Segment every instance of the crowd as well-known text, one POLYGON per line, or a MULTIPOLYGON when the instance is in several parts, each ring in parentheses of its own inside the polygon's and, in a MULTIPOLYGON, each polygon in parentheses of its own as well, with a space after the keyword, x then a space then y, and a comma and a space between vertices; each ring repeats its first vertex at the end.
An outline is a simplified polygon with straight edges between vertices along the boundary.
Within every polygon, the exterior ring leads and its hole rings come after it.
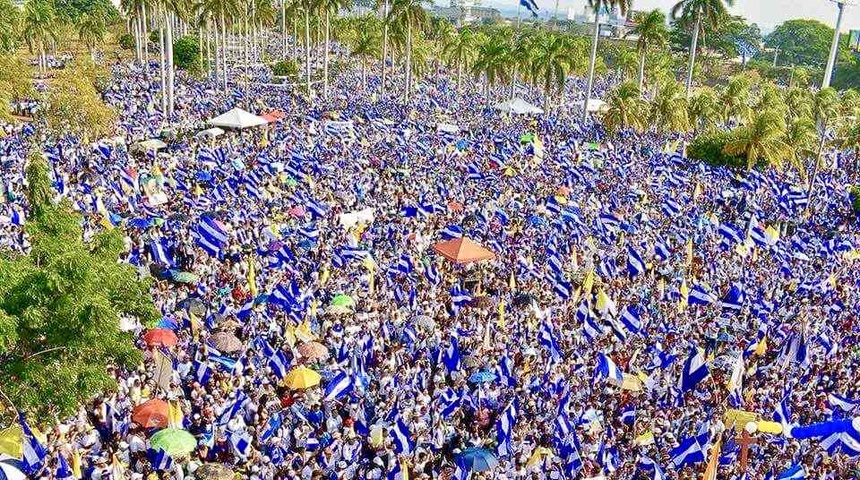
MULTIPOLYGON (((27 146, 35 136, 51 164, 57 197, 67 198, 82 215, 87 234, 110 225, 125 232, 126 261, 156 280, 151 294, 163 317, 156 329, 125 320, 147 359, 136 371, 115 371, 119 389, 97 398, 48 433, 32 479, 202 478, 201 465, 218 463, 247 479, 424 479, 701 478, 707 468, 726 479, 850 479, 860 474, 860 392, 858 225, 845 187, 857 180, 849 153, 827 151, 829 165, 809 192, 791 172, 730 172, 683 158, 684 137, 626 133, 608 138, 598 122, 581 123, 570 105, 537 117, 502 114, 478 93, 459 92, 442 69, 423 79, 409 105, 380 94, 377 76, 364 92, 358 74, 335 79, 330 99, 307 100, 275 85, 240 85, 225 94, 209 84, 178 75, 176 113, 166 120, 161 113, 156 75, 146 78, 141 66, 118 62, 105 99, 121 113, 116 138, 87 144, 71 137, 51 141, 41 129, 22 125, 1 140, 0 248, 27 252, 27 208, 22 180, 27 146), (202 138, 205 120, 237 106, 258 114, 279 111, 284 115, 266 126, 202 138), (493 254, 480 262, 456 263, 436 253, 435 244, 466 237, 493 254), (187 453, 175 454, 152 448, 151 438, 165 428, 182 429, 195 438, 187 453), (178 130, 165 149, 131 153, 130 144, 158 135, 167 123, 178 130), (142 418, 141 404, 167 413, 142 418)), ((582 89, 581 80, 572 80, 569 99, 582 89)), ((388 90, 397 92, 396 74, 388 90)))

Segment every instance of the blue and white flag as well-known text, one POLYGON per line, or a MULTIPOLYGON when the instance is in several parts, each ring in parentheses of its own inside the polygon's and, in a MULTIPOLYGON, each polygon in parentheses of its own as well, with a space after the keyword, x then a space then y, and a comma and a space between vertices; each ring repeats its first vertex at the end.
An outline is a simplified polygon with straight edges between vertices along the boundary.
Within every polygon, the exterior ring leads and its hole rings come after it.
POLYGON ((544 320, 541 325, 538 337, 539 344, 548 349, 553 363, 559 362, 562 358, 559 344, 554 334, 552 325, 548 321, 544 320))
POLYGON ((277 412, 272 414, 267 421, 266 426, 262 433, 261 432, 260 441, 264 443, 270 439, 276 436, 283 423, 283 418, 281 412, 277 412))
POLYGON ((708 305, 716 302, 717 298, 704 287, 701 283, 693 286, 688 295, 688 301, 689 305, 708 305))
POLYGON ((638 466, 642 471, 648 472, 650 480, 667 480, 667 477, 658 463, 653 460, 647 456, 643 456, 639 461, 638 466))
POLYGON ((827 400, 829 405, 834 409, 838 408, 848 413, 852 412, 856 408, 860 405, 860 399, 856 400, 852 400, 847 397, 834 393, 830 393, 827 400))
POLYGON ((598 353, 597 364, 594 375, 597 377, 602 378, 616 382, 620 385, 623 381, 623 373, 619 367, 612 361, 612 359, 602 352, 598 353))
POLYGON ((635 334, 641 332, 641 322, 639 312, 639 308, 635 306, 625 306, 620 317, 621 322, 628 331, 635 334))
POLYGON ((345 372, 341 371, 330 381, 326 387, 323 401, 330 401, 342 398, 351 392, 354 384, 351 376, 345 372))
POLYGON ((501 458, 509 456, 513 454, 512 441, 512 432, 518 416, 518 407, 515 400, 507 406, 501 414, 496 425, 497 440, 496 455, 501 458))
POLYGON ((394 427, 391 427, 390 432, 394 442, 394 450, 397 455, 407 455, 411 454, 415 446, 414 442, 411 437, 411 433, 408 428, 403 422, 398 414, 394 427))
POLYGON ((173 458, 162 449, 155 450, 151 448, 147 450, 147 456, 153 469, 157 471, 162 471, 171 470, 173 467, 173 458))
POLYGON ((534 17, 537 17, 538 15, 539 8, 534 0, 520 0, 520 5, 526 8, 530 12, 531 12, 534 17))
POLYGON ((692 348, 682 370, 679 383, 679 387, 682 393, 695 389, 696 385, 709 376, 709 370, 703 354, 696 348, 692 348))
POLYGON ((22 444, 22 456, 21 460, 24 467, 24 472, 30 475, 34 475, 44 467, 47 456, 47 450, 33 434, 26 420, 23 412, 19 412, 19 423, 21 427, 23 439, 22 444))
POLYGON ((709 435, 706 433, 701 435, 687 438, 681 441, 678 447, 672 449, 669 453, 671 459, 670 462, 675 469, 679 469, 685 465, 688 464, 701 462, 705 460, 705 454, 707 447, 709 435))
POLYGON ((442 361, 450 373, 451 372, 460 370, 461 360, 458 342, 456 336, 452 336, 449 344, 442 353, 442 361))
POLYGON ((229 437, 229 443, 232 448, 235 455, 245 460, 251 453, 251 444, 253 440, 251 436, 247 432, 241 431, 233 432, 229 437))
POLYGON ((805 479, 805 470, 801 464, 797 463, 798 464, 794 464, 786 470, 779 474, 776 478, 776 480, 801 480, 805 479))
POLYGON ((787 393, 777 405, 773 415, 774 421, 780 423, 783 427, 783 431, 789 432, 791 428, 791 424, 790 395, 787 393))
POLYGON ((646 269, 646 265, 640 254, 631 246, 628 246, 628 250, 627 267, 628 272, 631 277, 644 273, 646 269))

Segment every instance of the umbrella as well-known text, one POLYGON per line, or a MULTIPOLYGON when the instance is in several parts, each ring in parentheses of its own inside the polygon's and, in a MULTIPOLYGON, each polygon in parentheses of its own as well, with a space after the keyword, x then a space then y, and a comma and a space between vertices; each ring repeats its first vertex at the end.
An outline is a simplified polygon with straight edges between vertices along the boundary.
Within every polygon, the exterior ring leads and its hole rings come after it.
POLYGON ((466 449, 455 458, 456 463, 465 469, 480 472, 490 470, 499 464, 493 453, 486 449, 474 447, 466 449))
POLYGON ((310 341, 299 346, 298 350, 302 357, 312 361, 328 358, 330 354, 327 347, 320 343, 315 341, 310 341))
POLYGON ((233 480, 235 477, 233 471, 223 464, 208 463, 201 466, 196 470, 194 472, 194 477, 198 480, 233 480))
POLYGON ((152 220, 148 218, 137 218, 128 220, 127 225, 133 228, 144 229, 149 228, 152 224, 152 220))
POLYGON ((170 428, 159 431, 150 438, 150 444, 153 449, 157 450, 159 449, 163 450, 172 457, 181 457, 190 453, 197 447, 197 441, 195 437, 185 430, 174 428, 170 428))
POLYGON ((149 347, 165 346, 169 347, 177 345, 178 340, 176 335, 172 330, 160 328, 156 328, 151 330, 144 334, 143 339, 149 347))
POLYGON ((22 472, 25 468, 22 462, 16 459, 4 455, 0 455, 0 479, 9 480, 26 480, 27 476, 22 472))
POLYGON ((355 302, 352 297, 342 294, 337 294, 333 299, 330 304, 330 306, 347 307, 355 307, 355 302))
POLYGON ((305 215, 305 211, 303 207, 299 206, 298 206, 291 208, 288 212, 288 214, 297 217, 301 217, 305 215))
POLYGON ((321 378, 320 374, 313 370, 304 366, 299 366, 290 371, 284 379, 284 384, 290 388, 295 389, 304 389, 319 385, 321 378))
POLYGON ((433 250, 452 262, 459 264, 470 263, 495 258, 495 254, 479 244, 466 237, 459 237, 433 245, 433 250))
POLYGON ((348 307, 344 306, 330 306, 326 308, 326 314, 339 315, 343 315, 352 313, 352 309, 348 307))
POLYGON ((482 372, 477 372, 473 374, 469 377, 469 382, 476 383, 488 383, 494 381, 497 377, 495 373, 488 371, 480 371, 482 372))
POLYGON ((234 353, 243 350, 244 346, 243 342, 231 333, 222 331, 216 333, 211 336, 209 342, 213 347, 222 352, 229 353, 234 353))
POLYGON ((562 186, 557 189, 556 195, 564 197, 568 197, 570 193, 570 188, 566 186, 562 186))
POLYGON ((191 314, 199 318, 205 317, 206 313, 206 307, 200 299, 195 297, 188 297, 179 303, 180 308, 184 308, 191 314))
POLYGON ((135 407, 133 410, 132 420, 136 423, 147 429, 153 428, 160 429, 167 427, 168 423, 168 417, 169 407, 167 402, 159 399, 151 399, 135 407))
POLYGON ((436 326, 436 322, 429 316, 425 315, 421 315, 415 318, 415 322, 418 327, 427 330, 433 330, 436 326))
POLYGON ((172 277, 173 281, 180 283, 193 284, 197 282, 199 278, 196 274, 189 272, 175 272, 172 277))

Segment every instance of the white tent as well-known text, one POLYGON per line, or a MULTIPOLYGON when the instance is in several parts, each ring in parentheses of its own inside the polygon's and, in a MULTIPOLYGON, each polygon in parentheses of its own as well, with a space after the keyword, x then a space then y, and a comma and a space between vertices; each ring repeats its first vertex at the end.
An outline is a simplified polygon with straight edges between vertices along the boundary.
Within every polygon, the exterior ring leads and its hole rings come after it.
POLYGON ((521 98, 518 97, 495 105, 494 108, 503 112, 518 114, 541 114, 545 112, 542 109, 527 102, 521 98))
POLYGON ((195 138, 212 138, 216 137, 225 133, 223 129, 217 127, 213 127, 208 129, 201 131, 195 134, 195 138))
MULTIPOLYGON (((590 98, 588 105, 588 112, 591 113, 597 112, 601 112, 608 108, 606 102, 600 99, 594 98, 590 98)), ((575 103, 576 107, 581 109, 584 102, 580 100, 575 103)))
POLYGON ((449 123, 437 123, 437 132, 440 132, 456 134, 460 132, 461 128, 457 125, 449 123))
POLYGON ((255 126, 264 125, 268 123, 264 118, 252 114, 240 108, 233 108, 233 109, 208 121, 209 125, 217 127, 242 129, 255 126))
POLYGON ((156 151, 167 147, 166 143, 159 139, 151 139, 139 142, 133 145, 130 150, 133 152, 143 152, 156 151))

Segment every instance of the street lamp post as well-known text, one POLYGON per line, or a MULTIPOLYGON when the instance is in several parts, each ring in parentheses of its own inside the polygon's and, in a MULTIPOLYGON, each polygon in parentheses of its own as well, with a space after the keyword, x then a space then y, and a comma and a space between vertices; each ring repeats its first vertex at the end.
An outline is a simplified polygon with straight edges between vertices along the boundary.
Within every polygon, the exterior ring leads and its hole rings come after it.
POLYGON ((837 56, 841 25, 844 11, 847 2, 842 0, 831 0, 836 2, 838 7, 838 15, 828 60, 822 83, 822 89, 830 86, 831 79, 837 56))

